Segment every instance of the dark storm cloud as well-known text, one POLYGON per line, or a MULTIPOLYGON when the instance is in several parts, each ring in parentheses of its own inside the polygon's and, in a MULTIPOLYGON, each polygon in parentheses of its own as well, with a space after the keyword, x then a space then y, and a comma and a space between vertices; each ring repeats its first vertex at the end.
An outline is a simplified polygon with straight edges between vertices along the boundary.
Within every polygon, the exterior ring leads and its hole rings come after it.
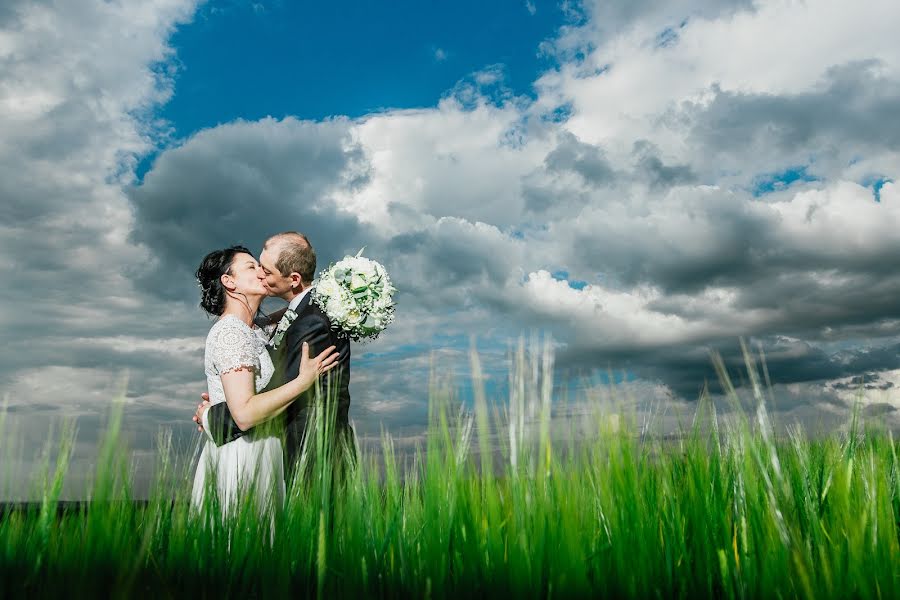
POLYGON ((464 306, 470 302, 488 301, 496 294, 500 294, 522 258, 522 244, 493 226, 482 223, 473 224, 461 219, 444 217, 428 228, 396 235, 384 245, 381 251, 387 265, 391 267, 392 277, 398 288, 411 295, 418 306, 431 310, 464 306))
POLYGON ((14 19, 18 20, 18 13, 21 4, 24 4, 24 1, 14 2, 16 1, 11 1, 1 4, 0 5, 0 24, 7 26, 12 23, 14 19))
POLYGON ((878 149, 897 150, 900 146, 900 83, 880 74, 878 61, 871 60, 831 67, 817 89, 801 93, 780 95, 743 93, 714 88, 715 98, 705 106, 685 107, 694 120, 692 137, 711 152, 727 152, 742 158, 752 148, 766 148, 786 154, 838 151, 851 153, 863 148, 872 151, 878 149))
POLYGON ((696 183, 698 178, 692 167, 686 164, 666 164, 660 156, 659 148, 645 139, 635 142, 633 152, 634 164, 625 170, 618 169, 611 163, 602 147, 584 142, 570 132, 562 132, 557 135, 556 146, 546 156, 541 167, 523 179, 523 193, 526 210, 546 217, 552 212, 553 217, 570 217, 579 207, 598 203, 598 192, 629 184, 647 185, 655 193, 660 193, 668 188, 696 183), (576 175, 583 186, 560 185, 560 178, 568 175, 576 175))
POLYGON ((560 172, 569 171, 580 175, 588 185, 596 186, 609 184, 615 179, 616 174, 603 152, 598 146, 582 142, 573 134, 566 132, 560 134, 558 143, 555 149, 548 153, 544 162, 547 169, 552 172, 560 172))
MULTIPOLYGON (((837 270, 812 271, 817 266, 812 262, 792 268, 781 265, 773 258, 772 265, 745 263, 746 272, 731 275, 724 273, 706 281, 708 285, 720 284, 735 286, 737 296, 731 309, 737 314, 766 311, 766 319, 745 333, 757 335, 778 334, 800 336, 806 339, 823 341, 842 338, 882 338, 900 334, 900 304, 895 299, 900 292, 900 276, 889 272, 883 261, 874 261, 868 265, 860 265, 855 273, 848 269, 842 276, 836 277, 837 270)), ((648 303, 648 307, 655 311, 692 320, 702 319, 709 316, 709 306, 696 303, 693 295, 674 293, 648 303)))
POLYGON ((880 417, 895 413, 899 410, 894 405, 887 403, 874 403, 864 407, 862 412, 864 417, 880 417))
MULTIPOLYGON (((641 352, 629 351, 623 348, 600 353, 575 346, 562 350, 556 363, 561 367, 577 370, 609 367, 615 371, 627 370, 642 378, 664 383, 683 399, 695 400, 706 384, 712 392, 720 393, 723 389, 712 360, 713 353, 720 356, 735 386, 743 387, 749 383, 744 355, 737 340, 723 340, 705 344, 692 346, 686 344, 675 347, 641 352)), ((760 354, 764 357, 765 365, 771 384, 809 383, 842 378, 866 372, 873 381, 878 377, 876 372, 900 368, 900 344, 895 343, 840 352, 829 352, 803 340, 779 338, 760 338, 751 340, 749 349, 758 374, 764 385, 764 372, 760 354)), ((832 389, 845 389, 841 384, 832 389)))
MULTIPOLYGON (((808 339, 823 339, 834 334, 834 330, 846 327, 852 330, 867 328, 868 337, 882 337, 897 333, 896 319, 900 316, 900 304, 896 300, 900 291, 900 275, 888 272, 888 266, 880 259, 865 265, 859 265, 854 273, 848 268, 842 277, 833 277, 835 270, 817 274, 807 272, 801 267, 792 272, 786 268, 782 273, 759 277, 754 283, 743 288, 736 306, 739 310, 766 309, 777 315, 766 324, 771 333, 779 332, 787 334, 802 335, 808 339)), ((864 331, 852 331, 857 337, 864 331)))
POLYGON ((627 286, 647 282, 660 286, 668 292, 696 292, 713 283, 749 277, 768 265, 764 256, 771 250, 772 223, 742 201, 724 192, 690 192, 667 205, 661 202, 618 220, 598 216, 595 221, 572 232, 570 263, 573 270, 592 272, 607 272, 627 286), (689 240, 691 228, 698 239, 704 240, 700 248, 689 240), (644 218, 646 213, 655 213, 653 219, 644 218), (673 219, 665 219, 671 209, 673 219))
POLYGON ((850 378, 846 381, 841 381, 831 384, 831 388, 837 390, 858 390, 862 389, 871 390, 888 390, 895 387, 894 382, 890 381, 883 381, 878 373, 874 372, 870 372, 861 375, 857 375, 850 378))
POLYGON ((348 122, 339 120, 321 123, 304 122, 289 118, 279 121, 239 122, 200 132, 184 144, 161 155, 141 185, 128 190, 135 212, 132 240, 149 248, 157 261, 152 268, 132 274, 144 290, 153 295, 171 299, 192 299, 196 287, 191 275, 204 255, 212 250, 241 242, 257 254, 265 238, 282 230, 298 230, 308 235, 322 264, 355 250, 359 239, 378 238, 366 232, 354 216, 338 211, 328 194, 357 187, 366 181, 368 168, 362 150, 349 141, 348 122))
POLYGON ((651 143, 643 140, 635 143, 634 154, 638 157, 637 180, 646 182, 652 188, 661 189, 681 185, 691 184, 697 182, 697 177, 690 165, 683 164, 669 165, 665 164, 658 154, 659 150, 651 143))
POLYGON ((838 191, 810 203, 811 207, 826 206, 803 222, 794 223, 779 209, 751 200, 748 194, 723 190, 687 188, 651 195, 642 208, 607 209, 583 215, 576 224, 552 223, 551 234, 570 241, 563 249, 561 261, 574 278, 590 281, 598 272, 618 286, 649 284, 665 292, 648 307, 660 313, 699 319, 709 307, 696 303, 696 295, 712 287, 726 287, 737 293, 733 308, 743 311, 766 310, 770 315, 755 333, 804 333, 830 325, 858 327, 900 317, 900 279, 889 257, 900 253, 900 237, 887 230, 877 231, 880 219, 894 219, 891 209, 872 203, 872 209, 853 221, 845 221, 843 200, 831 200, 838 191))

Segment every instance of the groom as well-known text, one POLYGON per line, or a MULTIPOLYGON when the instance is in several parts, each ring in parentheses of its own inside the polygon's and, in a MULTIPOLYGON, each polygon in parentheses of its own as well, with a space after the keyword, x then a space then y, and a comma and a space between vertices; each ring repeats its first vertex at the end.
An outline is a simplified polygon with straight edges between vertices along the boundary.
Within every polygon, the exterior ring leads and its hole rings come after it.
MULTIPOLYGON (((351 454, 351 458, 355 459, 355 447, 352 428, 348 418, 350 400, 349 387, 350 359, 350 347, 348 338, 336 335, 328 318, 317 304, 311 301, 312 282, 316 267, 316 255, 307 237, 298 232, 285 232, 273 236, 266 240, 259 258, 258 277, 263 280, 271 295, 289 301, 268 348, 276 370, 267 388, 272 389, 295 377, 298 373, 303 342, 308 342, 310 356, 315 356, 329 346, 335 346, 339 355, 338 364, 322 383, 322 393, 326 401, 336 401, 335 441, 345 442, 351 454)), ((286 432, 284 448, 287 473, 291 472, 303 448, 307 423, 315 390, 315 385, 285 409, 286 432)), ((239 437, 245 433, 238 428, 224 402, 211 406, 204 400, 193 419, 210 432, 216 444, 221 445, 239 437)), ((341 459, 338 445, 335 460, 341 459)))

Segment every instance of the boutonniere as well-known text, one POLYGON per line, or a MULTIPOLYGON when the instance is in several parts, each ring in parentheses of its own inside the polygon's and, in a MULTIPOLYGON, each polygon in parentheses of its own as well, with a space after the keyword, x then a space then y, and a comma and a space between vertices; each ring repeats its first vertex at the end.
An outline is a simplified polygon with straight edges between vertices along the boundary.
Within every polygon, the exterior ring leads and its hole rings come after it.
POLYGON ((283 339, 285 333, 297 316, 296 312, 292 310, 287 310, 282 317, 277 326, 271 342, 273 348, 276 349, 283 339))

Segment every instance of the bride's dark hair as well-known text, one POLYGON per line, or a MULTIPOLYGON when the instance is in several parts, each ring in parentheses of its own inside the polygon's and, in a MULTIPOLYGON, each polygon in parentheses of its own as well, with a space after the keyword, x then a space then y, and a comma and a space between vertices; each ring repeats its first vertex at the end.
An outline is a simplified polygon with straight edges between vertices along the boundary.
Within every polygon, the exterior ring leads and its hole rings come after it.
POLYGON ((235 255, 240 254, 252 255, 248 249, 242 246, 232 246, 225 249, 213 251, 205 256, 196 272, 196 278, 201 291, 200 307, 211 315, 219 316, 224 312, 226 293, 221 281, 222 274, 231 273, 231 268, 235 255))

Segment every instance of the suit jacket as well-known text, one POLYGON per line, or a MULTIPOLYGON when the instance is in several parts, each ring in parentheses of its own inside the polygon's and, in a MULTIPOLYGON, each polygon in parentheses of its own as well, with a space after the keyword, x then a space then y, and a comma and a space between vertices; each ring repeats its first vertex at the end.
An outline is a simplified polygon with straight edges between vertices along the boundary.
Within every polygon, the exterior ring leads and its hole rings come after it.
MULTIPOLYGON (((323 395, 326 401, 337 400, 336 415, 336 433, 345 434, 350 431, 349 414, 350 343, 348 338, 333 331, 329 320, 319 306, 311 301, 312 295, 310 291, 301 301, 296 310, 297 316, 286 331, 278 349, 269 351, 275 366, 275 372, 266 389, 273 389, 294 378, 299 372, 303 342, 308 342, 310 355, 314 357, 328 347, 334 345, 339 355, 338 365, 322 377, 323 395)), ((315 394, 315 385, 292 403, 283 413, 285 421, 285 456, 287 465, 291 466, 299 455, 304 441, 309 406, 315 394)), ((210 428, 210 433, 217 445, 221 445, 245 434, 236 425, 225 402, 209 407, 207 418, 210 428)))

